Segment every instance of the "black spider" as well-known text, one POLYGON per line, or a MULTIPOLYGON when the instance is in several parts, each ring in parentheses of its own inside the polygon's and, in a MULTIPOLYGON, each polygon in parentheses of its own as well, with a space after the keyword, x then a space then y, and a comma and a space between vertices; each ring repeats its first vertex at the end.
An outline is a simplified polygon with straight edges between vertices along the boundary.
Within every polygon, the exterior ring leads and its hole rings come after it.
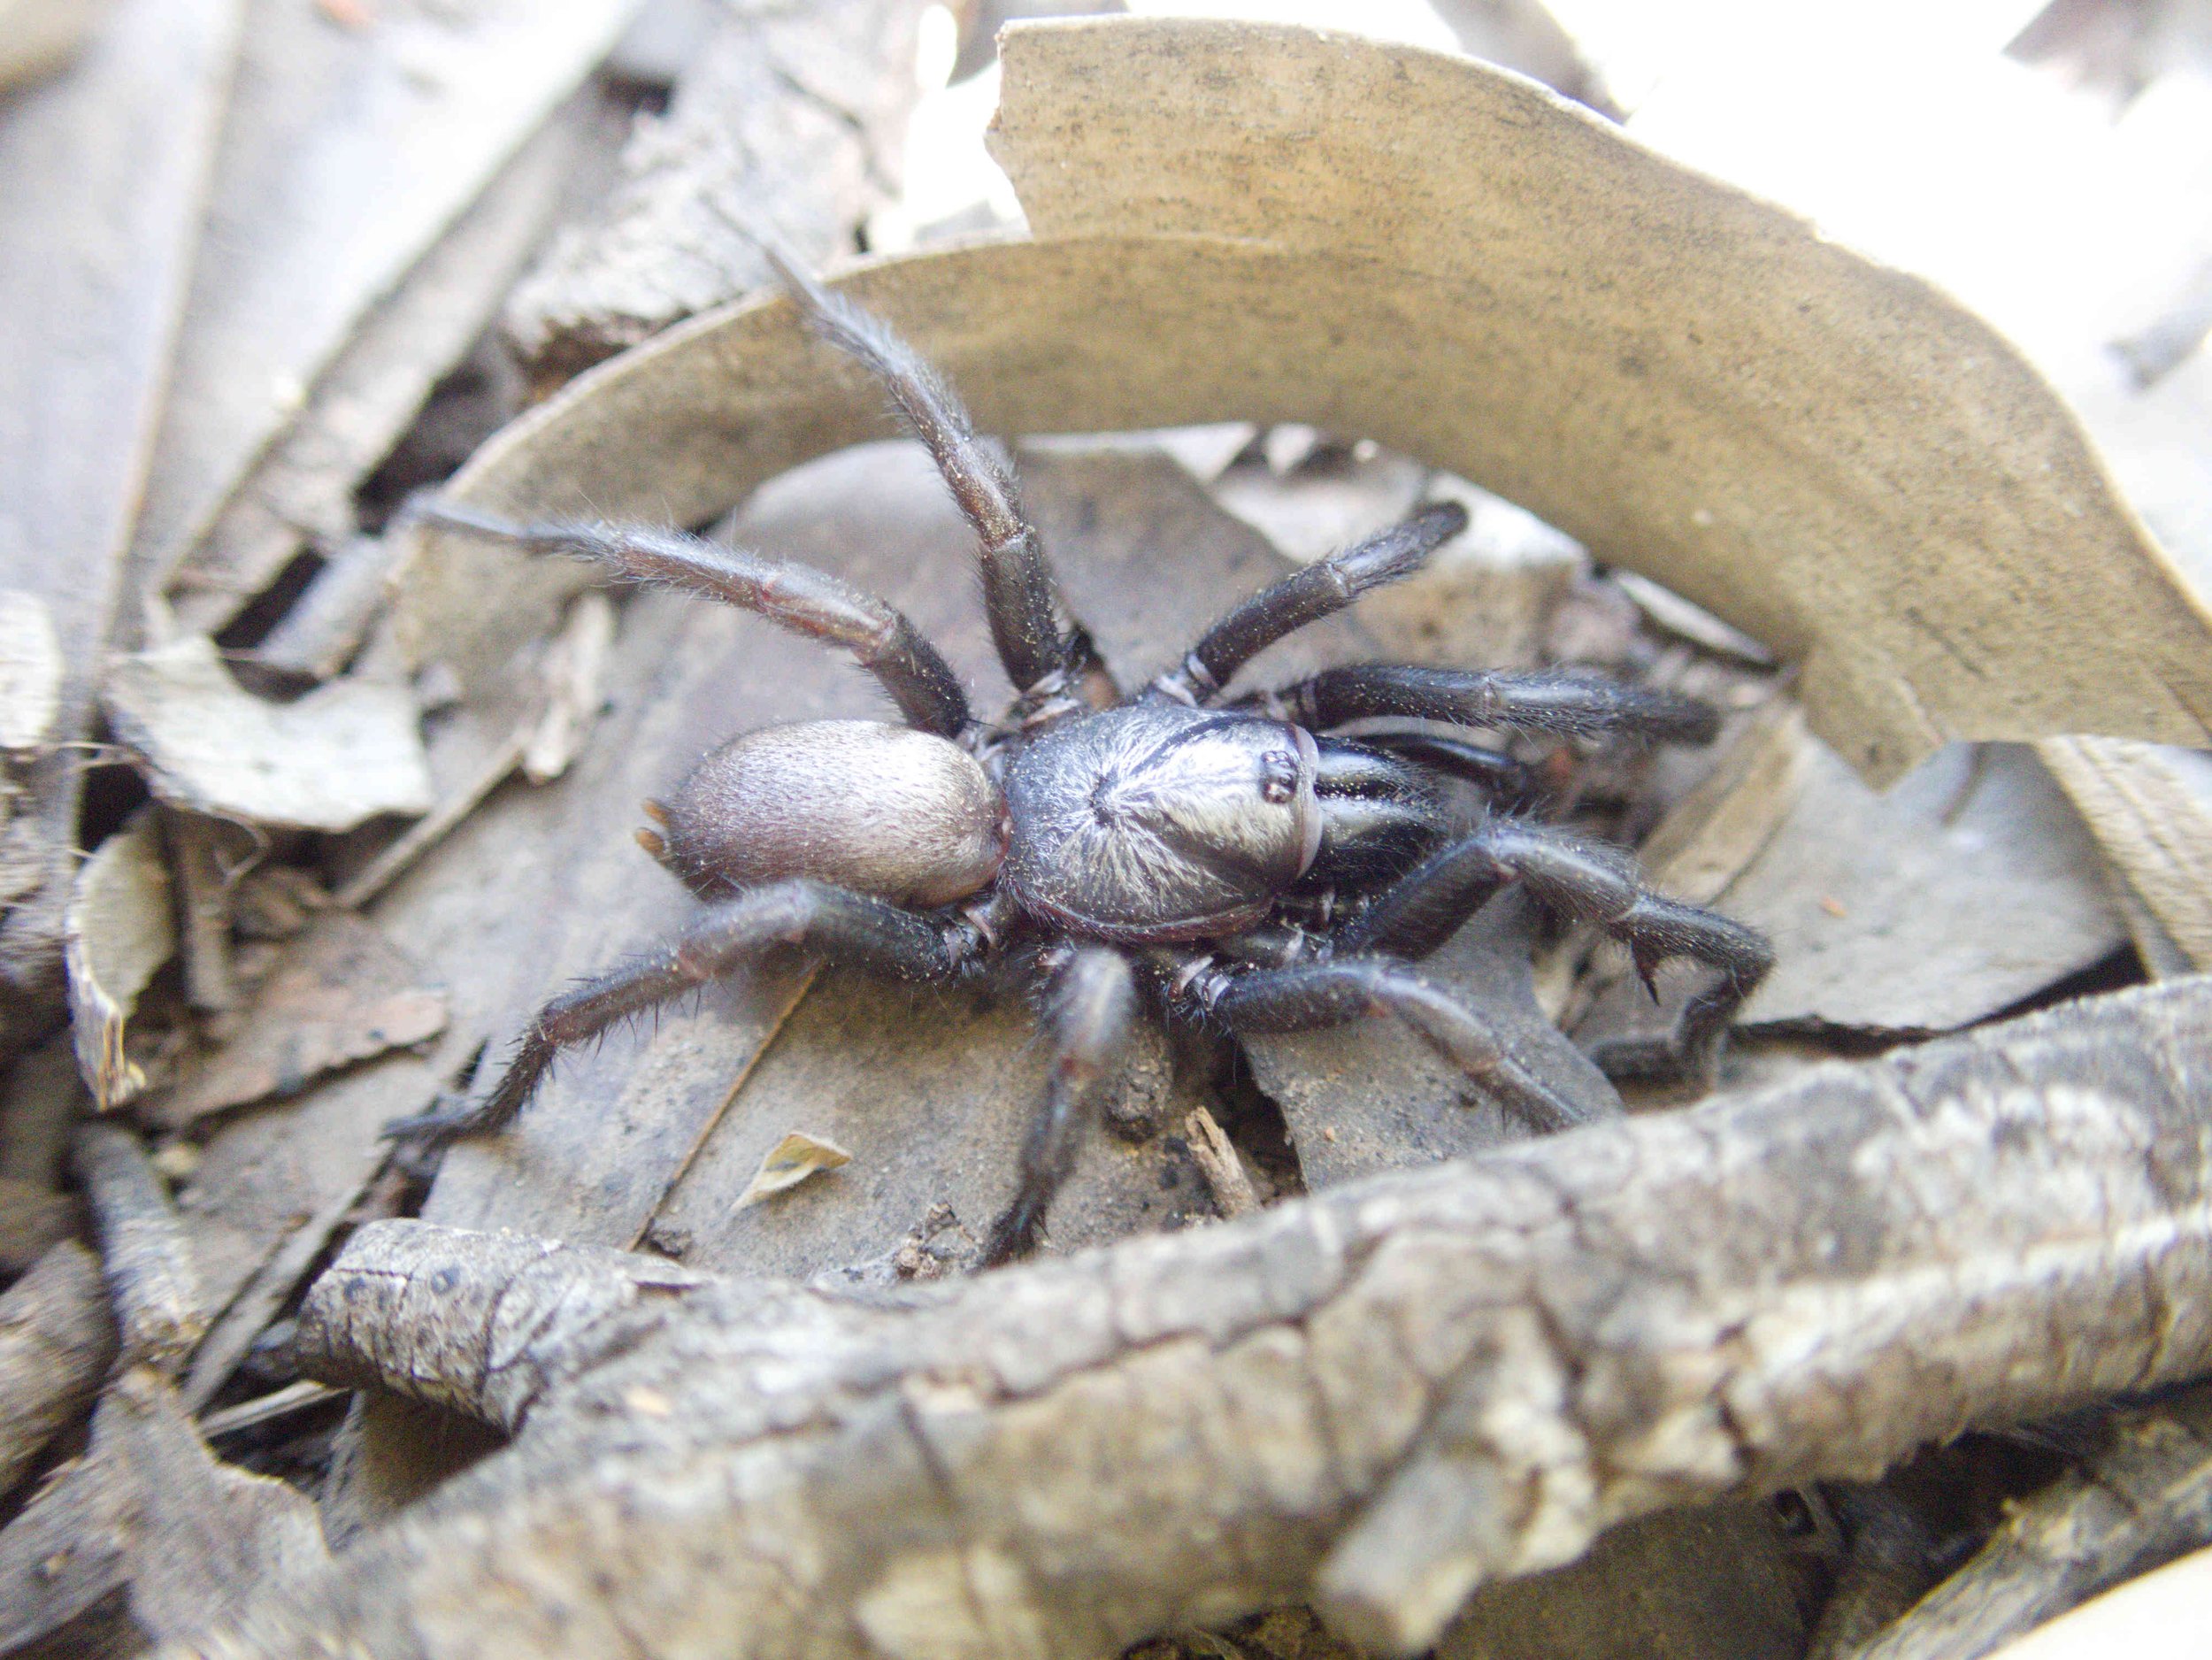
POLYGON ((650 526, 511 523, 434 502, 412 510, 427 524, 592 561, 616 577, 700 593, 851 650, 895 702, 906 725, 839 719, 772 726, 736 739, 701 761, 639 838, 710 907, 674 941, 549 1001, 480 1103, 394 1125, 393 1134, 436 1140, 503 1128, 519 1113, 561 1049, 780 946, 796 946, 846 965, 918 981, 964 979, 1017 951, 1038 978, 1054 1066, 1011 1203, 994 1226, 984 1256, 992 1264, 1031 1250, 1148 991, 1164 1017, 1255 1032, 1313 1028, 1388 1011, 1496 1095, 1546 1128, 1575 1121, 1578 1111, 1518 1068, 1480 1018, 1407 966, 1440 948, 1492 894, 1516 879, 1553 910, 1592 921, 1629 945, 1641 973, 1679 954, 1718 970, 1667 1040, 1616 1046, 1601 1057, 1616 1075, 1707 1066, 1728 1020, 1772 962, 1766 941, 1739 923, 1650 892, 1626 856, 1497 812, 1455 824, 1437 775, 1510 786, 1516 764, 1473 744, 1412 732, 1325 735, 1382 717, 1573 736, 1621 730, 1651 739, 1709 741, 1716 717, 1696 701, 1588 676, 1356 664, 1215 706, 1237 670, 1271 642, 1416 570, 1467 520, 1448 503, 1279 581, 1211 626, 1179 665, 1126 700, 1113 695, 1081 629, 1071 626, 1006 465, 928 365, 879 321, 779 259, 784 280, 816 331, 879 376, 976 531, 992 640, 1018 696, 1001 722, 978 722, 950 666, 896 610, 825 573, 650 526))

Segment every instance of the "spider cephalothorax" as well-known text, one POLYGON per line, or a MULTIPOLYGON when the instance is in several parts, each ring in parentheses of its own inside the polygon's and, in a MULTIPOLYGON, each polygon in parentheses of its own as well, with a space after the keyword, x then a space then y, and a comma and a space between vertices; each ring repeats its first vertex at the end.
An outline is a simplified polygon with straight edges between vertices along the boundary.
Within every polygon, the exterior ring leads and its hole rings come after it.
POLYGON ((1717 971, 1666 1041, 1617 1047, 1602 1057, 1612 1071, 1658 1072, 1708 1064, 1729 1019, 1772 961, 1763 938, 1724 917, 1651 893, 1624 855, 1502 814, 1455 815, 1440 780, 1510 783, 1515 764, 1471 742, 1374 726, 1388 719, 1511 731, 1706 741, 1716 721, 1697 702, 1590 676, 1355 665, 1222 703, 1237 671, 1272 642, 1415 570, 1467 519, 1447 503, 1279 581, 1214 623, 1179 665, 1132 697, 1098 708, 1088 637, 1070 623, 1005 465, 926 363, 875 319, 785 265, 785 281, 815 329, 879 376, 977 532, 992 639, 1018 696, 1001 722, 978 722, 949 665, 897 611, 821 572, 648 526, 514 523, 434 503, 413 510, 428 524, 591 560, 616 577, 701 593, 851 650, 895 702, 905 724, 839 719, 774 726, 738 738, 704 757, 640 838, 708 907, 678 938, 545 1004, 480 1103, 394 1126, 396 1134, 440 1137, 500 1129, 521 1110, 561 1048, 782 946, 907 980, 948 980, 1018 961, 1035 974, 1056 1066, 1022 1160, 1020 1186, 985 1248, 993 1263, 1031 1249, 1146 994, 1167 1018, 1215 1023, 1233 1032, 1288 1030, 1393 1013, 1515 1110, 1549 1127, 1573 1121, 1577 1110, 1520 1069, 1481 1018, 1411 970, 1507 882, 1624 941, 1646 976, 1661 958, 1686 955, 1717 971))

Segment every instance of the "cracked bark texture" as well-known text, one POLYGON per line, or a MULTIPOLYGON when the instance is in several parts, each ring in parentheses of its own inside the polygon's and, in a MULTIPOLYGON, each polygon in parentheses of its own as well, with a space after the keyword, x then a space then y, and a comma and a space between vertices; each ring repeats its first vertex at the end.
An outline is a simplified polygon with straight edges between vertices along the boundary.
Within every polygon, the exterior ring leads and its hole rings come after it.
POLYGON ((1972 1660, 2105 1591, 2212 1542, 2212 1387, 2197 1387, 2158 1406, 2123 1409, 2102 1429, 2106 1442, 2074 1472, 2019 1505, 1976 1556, 1869 1643, 1850 1651, 1854 1660, 1972 1660))
POLYGON ((732 209, 772 224, 803 257, 818 263, 852 250, 854 234, 871 211, 895 197, 906 121, 919 92, 914 70, 919 0, 818 0, 797 6, 770 0, 721 0, 714 27, 681 77, 668 116, 644 120, 623 153, 624 181, 601 214, 564 233, 510 301, 502 328, 538 382, 549 387, 682 319, 770 282, 764 258, 730 220, 732 209))
POLYGON ((539 1653, 1098 1656, 1147 1634, 1307 1597, 1343 1636, 1381 1653, 1424 1648, 1475 1586, 1571 1560, 1605 1526, 1664 1506, 1876 1471, 1916 1444, 2193 1374, 2212 1364, 2212 982, 2200 978, 2075 1005, 1857 1068, 1839 1065, 1685 1113, 1606 1124, 1418 1174, 1386 1177, 1231 1223, 868 1302, 781 1282, 718 1280, 646 1257, 400 1222, 365 1227, 309 1297, 299 1346, 312 1373, 405 1389, 518 1432, 517 1441, 311 1576, 265 1595, 227 1632, 173 1654, 440 1656, 539 1653))

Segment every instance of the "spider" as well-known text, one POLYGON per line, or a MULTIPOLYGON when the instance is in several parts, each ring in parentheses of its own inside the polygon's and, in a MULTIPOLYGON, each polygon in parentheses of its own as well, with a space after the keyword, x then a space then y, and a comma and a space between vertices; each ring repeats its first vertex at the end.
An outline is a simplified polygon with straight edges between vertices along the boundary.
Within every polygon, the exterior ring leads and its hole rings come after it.
POLYGON ((1628 856, 1495 810, 1455 813, 1443 780, 1455 777, 1502 795, 1519 776, 1509 756, 1415 728, 1340 732, 1383 719, 1573 737, 1619 731, 1649 741, 1709 742, 1717 718, 1696 700, 1585 674, 1446 669, 1378 662, 1333 668, 1284 687, 1225 697, 1232 678, 1269 644, 1417 570, 1467 523, 1464 509, 1443 503, 1276 582, 1212 623, 1179 664, 1127 698, 1116 693, 1085 632, 1071 622, 1002 452, 977 436, 958 396, 896 333, 770 249, 771 259, 814 333, 872 371, 934 462, 976 537, 991 640, 1018 695, 1001 720, 979 721, 950 665, 902 614, 830 574, 657 526, 511 521, 429 499, 409 511, 438 528, 590 562, 614 579, 676 588, 737 606, 850 652, 889 695, 904 724, 841 719, 768 726, 709 752, 664 803, 649 801, 640 842, 707 907, 678 935, 544 1003, 481 1099, 394 1124, 389 1134, 434 1142, 503 1130, 521 1111, 562 1049, 780 948, 796 947, 844 967, 917 981, 963 980, 1003 963, 1025 968, 1053 1062, 1010 1202, 987 1236, 985 1266, 1033 1251, 1146 999, 1160 1017, 1244 1034, 1314 1028, 1390 1013, 1501 1102, 1546 1130, 1585 1116, 1516 1064, 1484 1020, 1413 970, 1508 882, 1625 942, 1647 985, 1660 960, 1686 956, 1716 971, 1665 1037, 1617 1043, 1598 1057, 1615 1076, 1709 1071, 1727 1023, 1772 964, 1770 945, 1744 925, 1651 891, 1628 856))

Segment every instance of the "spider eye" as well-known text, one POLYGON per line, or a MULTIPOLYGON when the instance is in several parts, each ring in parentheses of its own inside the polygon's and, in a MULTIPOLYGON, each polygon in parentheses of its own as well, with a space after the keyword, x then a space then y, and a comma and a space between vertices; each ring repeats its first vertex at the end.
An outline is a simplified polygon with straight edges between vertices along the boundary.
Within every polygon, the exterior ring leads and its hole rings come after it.
POLYGON ((1290 801, 1295 794, 1299 777, 1298 759, 1294 754, 1283 750, 1269 750, 1261 757, 1262 797, 1270 803, 1279 804, 1290 801))

